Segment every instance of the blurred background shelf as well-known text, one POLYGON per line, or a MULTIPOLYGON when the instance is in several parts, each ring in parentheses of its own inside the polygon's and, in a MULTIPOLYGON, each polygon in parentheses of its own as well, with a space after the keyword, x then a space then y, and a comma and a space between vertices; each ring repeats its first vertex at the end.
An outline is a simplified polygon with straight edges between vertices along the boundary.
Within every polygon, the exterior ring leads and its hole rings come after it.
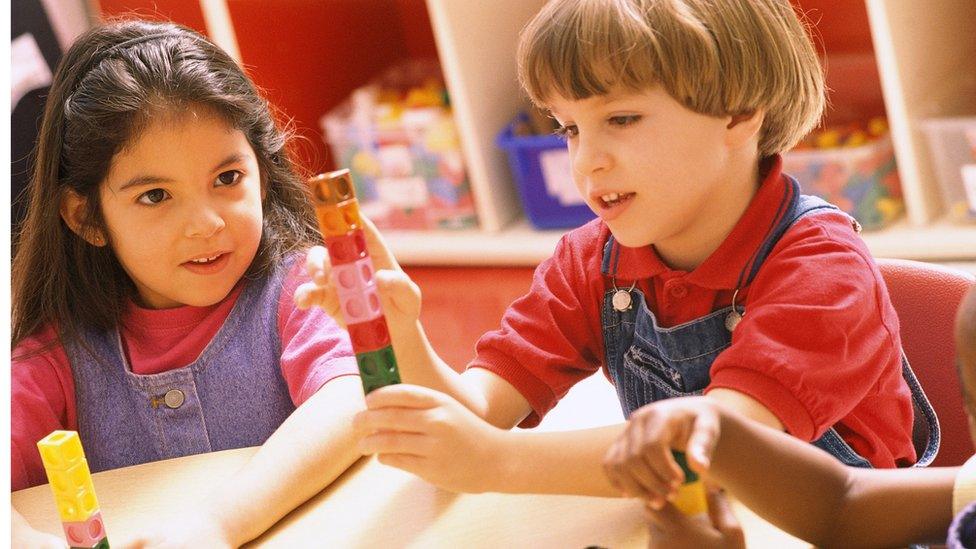
MULTIPOLYGON (((564 231, 537 231, 524 220, 518 220, 497 233, 478 230, 456 231, 385 231, 385 238, 400 262, 407 265, 448 266, 534 266, 551 254, 564 231)), ((875 257, 924 260, 941 262, 972 261, 976 253, 976 226, 958 226, 942 220, 918 227, 910 225, 906 219, 882 230, 862 233, 862 237, 875 257)))
MULTIPOLYGON (((172 19, 204 32, 235 54, 297 132, 300 162, 312 171, 336 168, 319 127, 319 117, 384 68, 407 59, 438 57, 450 95, 480 228, 456 232, 386 231, 387 237, 403 265, 532 266, 550 254, 562 231, 536 231, 525 219, 505 153, 495 145, 495 137, 526 101, 516 79, 515 50, 519 32, 545 0, 355 0, 290 0, 286 2, 246 0, 42 0, 46 6, 73 6, 93 19, 130 15, 172 19)), ((905 216, 883 230, 862 235, 875 256, 924 260, 976 262, 976 226, 950 224, 921 126, 926 119, 976 114, 976 2, 969 0, 914 1, 910 0, 792 0, 814 28, 814 39, 825 58, 832 113, 887 116, 904 195, 905 216)), ((51 8, 55 28, 66 11, 51 8)))

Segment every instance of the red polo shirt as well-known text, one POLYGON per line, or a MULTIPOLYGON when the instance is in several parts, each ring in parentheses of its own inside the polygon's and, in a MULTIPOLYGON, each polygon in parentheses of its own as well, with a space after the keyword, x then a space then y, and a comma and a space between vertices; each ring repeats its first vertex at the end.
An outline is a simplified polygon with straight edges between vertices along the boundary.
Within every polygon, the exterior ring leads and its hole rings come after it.
MULTIPOLYGON (((916 458, 911 438, 913 414, 910 392, 901 375, 901 350, 898 321, 879 270, 847 216, 835 211, 804 216, 790 227, 771 251, 752 283, 738 292, 737 303, 745 306, 746 314, 733 333, 731 345, 717 357, 711 368, 711 381, 705 392, 720 386, 747 394, 772 411, 790 434, 806 441, 816 440, 833 425, 851 447, 878 468, 912 464, 916 458)), ((600 310, 610 280, 601 273, 601 259, 610 230, 599 218, 563 236, 552 256, 537 267, 529 293, 513 303, 503 316, 501 328, 483 336, 478 342, 476 359, 468 366, 488 369, 513 384, 530 403, 534 412, 520 424, 524 427, 534 426, 574 384, 605 366, 600 310)), ((621 249, 617 272, 618 286, 636 280, 660 326, 667 327, 690 321, 729 305, 739 276, 774 225, 789 186, 776 159, 749 206, 725 241, 693 272, 670 270, 651 247, 621 249)))

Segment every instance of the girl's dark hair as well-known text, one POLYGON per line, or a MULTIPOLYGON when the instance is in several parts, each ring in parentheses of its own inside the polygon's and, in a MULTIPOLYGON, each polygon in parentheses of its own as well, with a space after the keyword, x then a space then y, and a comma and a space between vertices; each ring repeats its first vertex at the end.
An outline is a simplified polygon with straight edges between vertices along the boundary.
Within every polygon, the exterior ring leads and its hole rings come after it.
POLYGON ((288 135, 276 125, 271 108, 236 62, 215 45, 193 30, 169 22, 121 21, 94 28, 77 39, 58 66, 46 104, 36 154, 27 216, 19 235, 12 267, 12 347, 48 323, 55 323, 62 343, 77 339, 81 329, 110 329, 118 326, 126 299, 134 294, 134 286, 111 250, 111 245, 96 248, 72 231, 60 218, 60 204, 69 189, 86 200, 82 233, 98 231, 109 239, 101 211, 99 188, 115 155, 133 140, 155 115, 201 105, 214 111, 246 136, 256 155, 266 196, 263 202, 264 226, 259 249, 245 276, 260 277, 290 253, 319 241, 306 186, 287 152, 288 135))

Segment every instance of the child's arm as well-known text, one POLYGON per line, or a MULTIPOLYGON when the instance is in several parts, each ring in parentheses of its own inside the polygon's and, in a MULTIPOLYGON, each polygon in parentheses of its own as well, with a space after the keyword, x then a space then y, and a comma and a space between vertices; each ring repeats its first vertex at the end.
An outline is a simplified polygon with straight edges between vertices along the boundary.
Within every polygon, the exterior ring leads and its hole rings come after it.
POLYGON ((378 454, 380 462, 403 469, 445 489, 457 492, 546 493, 588 495, 609 497, 619 495, 602 473, 601 464, 604 451, 623 429, 623 424, 580 431, 544 433, 506 430, 490 425, 448 395, 420 386, 401 384, 381 388, 370 393, 366 398, 370 410, 356 416, 356 430, 363 438, 359 447, 363 454, 378 454), (567 449, 571 449, 572 459, 567 459, 567 449))
POLYGON ((352 424, 352 416, 363 408, 362 389, 357 376, 342 376, 328 382, 291 414, 261 447, 248 463, 214 491, 199 507, 190 509, 184 514, 189 523, 167 522, 165 532, 153 533, 135 541, 134 546, 152 546, 164 539, 168 546, 191 546, 203 543, 195 530, 201 529, 218 538, 203 544, 209 546, 221 543, 234 548, 260 535, 285 515, 328 485, 360 457, 355 447, 352 424), (175 527, 182 527, 181 532, 173 532, 175 527))
POLYGON ((799 440, 756 423, 703 398, 680 398, 655 403, 634 412, 624 434, 608 451, 605 464, 608 478, 624 492, 660 503, 660 497, 669 494, 683 475, 671 455, 671 449, 686 451, 691 467, 731 490, 736 497, 761 516, 788 532, 820 546, 891 546, 942 538, 952 518, 952 491, 957 468, 938 468, 891 470, 871 470, 846 467, 827 454, 799 440))

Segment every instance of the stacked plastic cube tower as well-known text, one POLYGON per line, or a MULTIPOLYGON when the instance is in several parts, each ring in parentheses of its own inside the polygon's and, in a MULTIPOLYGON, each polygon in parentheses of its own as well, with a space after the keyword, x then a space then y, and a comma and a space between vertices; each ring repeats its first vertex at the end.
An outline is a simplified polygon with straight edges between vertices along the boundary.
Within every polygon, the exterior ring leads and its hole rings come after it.
POLYGON ((40 440, 37 444, 56 503, 66 539, 71 548, 85 548, 108 549, 109 545, 87 462, 77 432, 57 430, 40 440))
POLYGON ((331 280, 338 294, 341 311, 349 333, 365 393, 387 385, 401 383, 389 332, 378 294, 373 266, 368 251, 357 199, 349 170, 344 169, 315 176, 309 180, 315 210, 331 263, 331 280))

